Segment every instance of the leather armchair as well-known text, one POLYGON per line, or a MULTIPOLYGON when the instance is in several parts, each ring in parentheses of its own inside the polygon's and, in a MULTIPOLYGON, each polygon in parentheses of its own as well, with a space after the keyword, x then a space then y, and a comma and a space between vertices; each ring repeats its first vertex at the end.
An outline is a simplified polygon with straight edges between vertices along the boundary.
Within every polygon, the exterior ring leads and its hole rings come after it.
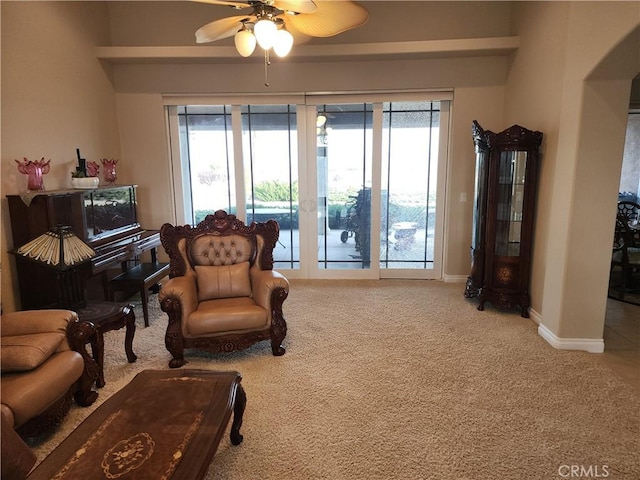
POLYGON ((7 313, 0 316, 1 328, 1 412, 5 422, 13 428, 23 437, 37 436, 60 424, 70 407, 72 396, 80 406, 89 406, 96 400, 97 394, 92 388, 97 376, 97 365, 85 348, 86 343, 96 330, 91 323, 79 321, 76 313, 71 310, 35 310, 7 313))
POLYGON ((281 344, 286 335, 287 326, 282 311, 282 306, 289 293, 289 283, 285 277, 273 270, 273 252, 280 232, 276 220, 248 225, 222 210, 206 217, 197 227, 164 224, 160 231, 161 242, 170 259, 169 280, 163 284, 159 297, 161 308, 168 314, 169 320, 164 343, 173 357, 168 366, 176 368, 184 365, 184 348, 192 348, 216 352, 231 352, 244 349, 259 341, 270 340, 273 355, 283 355, 285 351, 281 344))

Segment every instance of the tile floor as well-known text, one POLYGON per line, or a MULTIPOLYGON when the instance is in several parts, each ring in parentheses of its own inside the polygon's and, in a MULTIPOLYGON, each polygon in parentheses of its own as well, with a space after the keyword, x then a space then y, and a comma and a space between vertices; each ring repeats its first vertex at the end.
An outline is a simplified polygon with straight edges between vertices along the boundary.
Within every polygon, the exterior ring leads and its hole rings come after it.
POLYGON ((605 351, 601 356, 602 361, 617 375, 633 386, 640 392, 640 306, 629 304, 612 299, 608 299, 604 333, 605 351))

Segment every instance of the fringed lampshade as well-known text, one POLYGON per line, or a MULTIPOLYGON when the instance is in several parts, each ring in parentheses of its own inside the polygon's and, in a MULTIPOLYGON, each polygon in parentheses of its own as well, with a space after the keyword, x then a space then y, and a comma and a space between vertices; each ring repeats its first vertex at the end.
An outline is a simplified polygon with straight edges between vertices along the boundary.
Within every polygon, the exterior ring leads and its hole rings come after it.
POLYGON ((53 269, 56 276, 57 295, 57 307, 74 310, 82 308, 86 305, 84 290, 80 276, 79 267, 96 255, 95 251, 76 236, 71 227, 67 226, 58 226, 16 249, 13 253, 23 258, 53 269))

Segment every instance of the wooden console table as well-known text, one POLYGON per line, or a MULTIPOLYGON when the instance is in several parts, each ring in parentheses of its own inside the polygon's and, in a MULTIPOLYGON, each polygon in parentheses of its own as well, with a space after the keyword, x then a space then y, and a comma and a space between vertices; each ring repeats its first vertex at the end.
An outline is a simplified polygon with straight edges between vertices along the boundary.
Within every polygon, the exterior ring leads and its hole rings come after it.
POLYGON ((107 400, 91 414, 28 476, 29 480, 66 480, 108 478, 123 480, 148 479, 173 479, 196 480, 204 478, 233 411, 234 415, 230 437, 232 445, 239 445, 243 440, 240 429, 247 398, 240 384, 241 376, 238 372, 220 372, 205 370, 170 370, 147 370, 140 373, 126 386, 107 400))

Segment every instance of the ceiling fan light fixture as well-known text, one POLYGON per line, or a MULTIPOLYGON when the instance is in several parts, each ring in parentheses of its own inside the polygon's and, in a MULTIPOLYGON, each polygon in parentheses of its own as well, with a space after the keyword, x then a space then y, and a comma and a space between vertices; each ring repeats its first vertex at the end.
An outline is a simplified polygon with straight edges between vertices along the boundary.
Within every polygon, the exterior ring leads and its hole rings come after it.
POLYGON ((256 38, 252 32, 244 26, 243 28, 235 34, 234 40, 236 48, 239 54, 244 57, 248 57, 255 51, 256 45, 256 38))
POLYGON ((282 27, 276 32, 275 36, 275 40, 273 46, 275 53, 280 57, 284 57, 288 55, 292 48, 294 39, 292 35, 283 24, 282 27))
POLYGON ((273 45, 275 40, 276 34, 278 30, 276 24, 272 20, 267 18, 264 18, 255 23, 254 29, 254 33, 258 44, 265 50, 269 50, 273 45))

